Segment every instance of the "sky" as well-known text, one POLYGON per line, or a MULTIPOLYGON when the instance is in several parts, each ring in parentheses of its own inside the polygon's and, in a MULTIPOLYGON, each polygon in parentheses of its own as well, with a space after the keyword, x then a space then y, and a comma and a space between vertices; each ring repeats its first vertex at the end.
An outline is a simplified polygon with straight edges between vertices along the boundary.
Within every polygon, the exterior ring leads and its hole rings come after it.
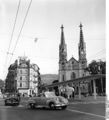
POLYGON ((67 55, 68 61, 72 56, 78 60, 78 47, 80 31, 79 27, 80 21, 83 25, 83 30, 84 40, 86 44, 86 53, 88 64, 93 60, 99 61, 100 59, 104 61, 106 58, 106 41, 105 34, 106 36, 105 25, 105 13, 105 0, 32 0, 32 2, 27 16, 22 30, 20 36, 19 35, 23 22, 29 4, 31 0, 21 0, 18 15, 16 22, 14 31, 11 43, 10 49, 8 52, 9 45, 11 38, 12 31, 18 6, 19 0, 0 0, 0 78, 4 80, 6 77, 9 65, 13 63, 20 56, 26 56, 30 59, 31 63, 35 63, 39 66, 41 74, 58 74, 59 64, 58 66, 59 58, 59 47, 61 35, 61 30, 60 28, 63 23, 64 29, 65 41, 67 45, 67 55), (16 43, 17 39, 18 39, 17 45, 15 50, 13 54, 7 54, 7 52, 12 53, 16 43))

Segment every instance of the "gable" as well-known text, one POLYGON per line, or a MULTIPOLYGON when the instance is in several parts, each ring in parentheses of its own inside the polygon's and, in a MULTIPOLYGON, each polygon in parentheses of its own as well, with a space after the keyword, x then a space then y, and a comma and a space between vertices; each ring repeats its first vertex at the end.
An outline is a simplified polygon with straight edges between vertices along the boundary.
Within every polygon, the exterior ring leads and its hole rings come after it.
POLYGON ((78 64, 79 63, 73 56, 68 62, 68 63, 73 64, 78 64))
POLYGON ((76 59, 72 57, 67 63, 67 69, 70 70, 75 70, 79 69, 79 63, 76 59))

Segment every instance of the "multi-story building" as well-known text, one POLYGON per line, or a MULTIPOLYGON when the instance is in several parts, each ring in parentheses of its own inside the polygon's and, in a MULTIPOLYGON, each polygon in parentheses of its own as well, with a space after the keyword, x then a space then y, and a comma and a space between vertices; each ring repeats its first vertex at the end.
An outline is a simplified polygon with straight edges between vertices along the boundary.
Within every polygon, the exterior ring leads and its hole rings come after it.
POLYGON ((38 93, 40 82, 40 78, 39 67, 35 64, 31 64, 30 67, 30 81, 29 82, 30 94, 37 93, 38 93))
POLYGON ((19 59, 15 61, 15 63, 9 66, 14 66, 16 65, 15 69, 12 69, 12 67, 10 67, 6 80, 7 81, 6 84, 6 89, 10 89, 8 90, 12 89, 12 86, 16 86, 16 91, 22 94, 22 95, 25 94, 30 95, 39 93, 38 92, 39 82, 40 78, 39 80, 40 77, 39 68, 36 64, 30 64, 30 60, 26 59, 28 58, 24 56, 25 57, 19 57, 19 59), (12 76, 13 75, 13 77, 8 77, 11 76, 12 76), (12 73, 13 70, 13 74, 12 73), (10 82, 11 81, 13 82, 10 82))
MULTIPOLYGON (((73 57, 71 57, 68 61, 67 58, 67 46, 65 42, 64 34, 64 30, 63 30, 64 28, 62 24, 61 28, 61 42, 59 46, 59 82, 61 82, 69 80, 73 80, 73 79, 86 76, 87 74, 86 70, 85 70, 87 66, 86 51, 86 45, 84 41, 82 28, 82 24, 80 24, 80 39, 78 47, 78 50, 79 60, 77 60, 73 57)), ((85 85, 85 87, 88 87, 88 84, 83 84, 81 82, 81 86, 84 86, 85 85)))
POLYGON ((25 94, 29 94, 29 74, 30 64, 30 60, 26 60, 28 59, 24 56, 25 57, 19 57, 18 61, 17 74, 17 89, 19 93, 25 94))
POLYGON ((17 61, 15 61, 15 63, 10 65, 8 69, 8 73, 5 81, 5 92, 14 93, 12 92, 17 92, 17 61))

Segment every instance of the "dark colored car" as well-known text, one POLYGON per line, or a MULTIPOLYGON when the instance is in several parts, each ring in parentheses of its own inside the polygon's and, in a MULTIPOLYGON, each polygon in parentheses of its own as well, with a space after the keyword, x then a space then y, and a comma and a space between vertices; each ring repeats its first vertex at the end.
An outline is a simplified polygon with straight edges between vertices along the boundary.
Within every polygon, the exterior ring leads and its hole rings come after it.
POLYGON ((18 98, 19 97, 14 97, 13 96, 6 98, 4 101, 6 106, 9 105, 15 106, 19 105, 19 101, 20 102, 18 98))

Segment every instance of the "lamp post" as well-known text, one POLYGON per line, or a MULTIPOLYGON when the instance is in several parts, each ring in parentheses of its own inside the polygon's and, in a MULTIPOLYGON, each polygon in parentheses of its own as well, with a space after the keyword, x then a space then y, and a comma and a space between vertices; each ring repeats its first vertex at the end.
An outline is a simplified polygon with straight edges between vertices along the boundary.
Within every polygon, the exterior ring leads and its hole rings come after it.
MULTIPOLYGON (((100 59, 99 66, 99 73, 102 74, 102 63, 100 59)), ((102 77, 100 81, 101 83, 101 93, 103 93, 103 84, 102 77)))

